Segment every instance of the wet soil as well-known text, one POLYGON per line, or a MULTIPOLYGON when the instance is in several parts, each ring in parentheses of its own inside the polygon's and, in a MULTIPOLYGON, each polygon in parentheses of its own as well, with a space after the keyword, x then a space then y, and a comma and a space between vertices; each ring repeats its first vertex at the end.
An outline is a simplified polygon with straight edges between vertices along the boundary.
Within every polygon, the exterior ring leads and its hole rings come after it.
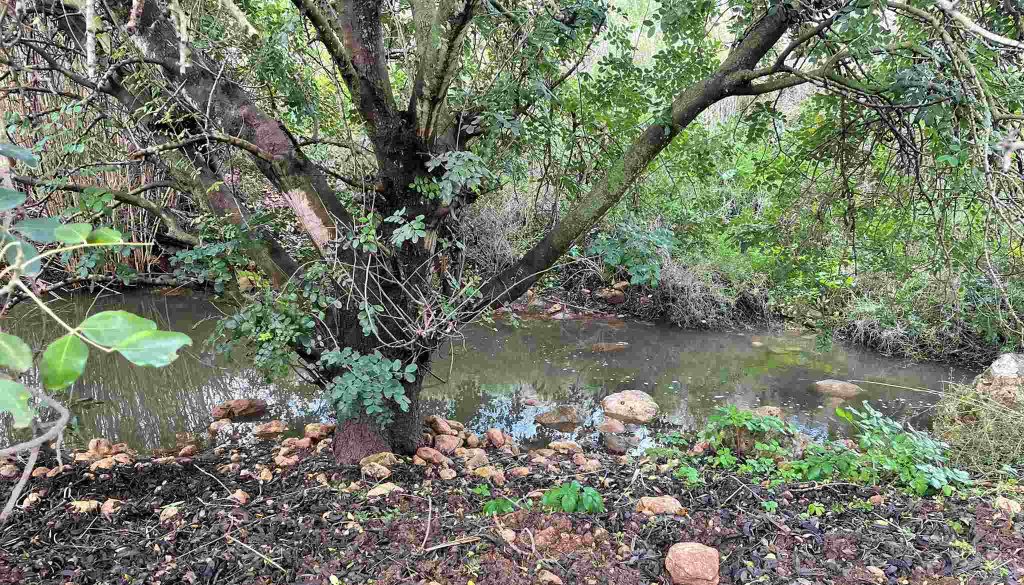
MULTIPOLYGON (((670 545, 693 540, 719 549, 721 583, 889 583, 893 584, 1020 583, 1024 570, 1024 515, 1013 519, 993 509, 987 496, 919 498, 879 488, 847 484, 797 484, 770 488, 730 473, 703 469, 704 484, 690 487, 646 461, 593 454, 601 468, 584 474, 568 455, 553 455, 548 464, 530 464, 531 454, 512 455, 488 449, 491 464, 500 469, 530 466, 530 475, 490 486, 490 497, 471 491, 484 483, 453 457, 454 480, 436 479, 436 469, 415 466, 407 459, 393 466, 390 481, 403 489, 381 497, 367 497, 367 491, 379 484, 361 477, 359 466, 336 466, 329 450, 300 452, 298 463, 282 468, 273 463, 281 445, 269 441, 223 446, 200 453, 195 458, 139 459, 132 464, 90 472, 88 463, 74 463, 52 477, 33 478, 22 499, 36 500, 0 528, 0 584, 139 584, 143 583, 254 584, 422 583, 519 585, 536 583, 541 569, 555 573, 565 583, 608 584, 671 583, 663 562, 670 545), (481 511, 489 498, 505 497, 525 504, 529 493, 573 480, 595 487, 603 495, 606 511, 596 515, 541 512, 538 506, 488 518, 481 511), (648 517, 635 511, 639 497, 674 495, 686 508, 682 515, 648 517), (92 500, 102 503, 111 498, 124 502, 113 515, 74 511, 71 501, 92 500), (243 505, 228 496, 242 489, 249 498, 243 505), (866 499, 880 495, 883 503, 869 506, 866 499), (769 514, 764 502, 776 502, 779 507, 769 514)), ((0 499, 6 500, 15 480, 0 480, 0 499)), ((52 456, 41 465, 57 466, 52 456)))

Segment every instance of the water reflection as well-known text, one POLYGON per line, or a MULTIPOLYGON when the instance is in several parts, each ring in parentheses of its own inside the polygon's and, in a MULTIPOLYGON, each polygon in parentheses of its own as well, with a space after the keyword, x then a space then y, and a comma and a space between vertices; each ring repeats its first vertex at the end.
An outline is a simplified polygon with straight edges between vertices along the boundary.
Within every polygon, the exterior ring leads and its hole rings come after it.
MULTIPOLYGON (((888 414, 925 426, 934 396, 899 387, 939 390, 944 381, 967 379, 972 373, 937 364, 914 364, 836 345, 830 352, 815 352, 813 339, 792 335, 687 332, 668 327, 623 322, 533 321, 515 329, 504 324, 467 329, 464 341, 436 355, 435 375, 426 382, 424 413, 439 413, 464 422, 478 433, 495 426, 530 444, 556 437, 588 438, 586 431, 565 435, 537 427, 532 419, 555 403, 574 403, 590 425, 599 421, 599 401, 610 392, 633 388, 649 392, 661 406, 665 422, 689 426, 706 416, 715 405, 730 403, 746 407, 781 405, 802 426, 819 435, 842 430, 832 413, 838 403, 813 391, 813 382, 825 378, 868 380, 887 385, 863 383, 865 398, 888 414), (624 349, 610 353, 593 352, 594 343, 628 343, 624 349)), ((64 398, 73 404, 81 437, 104 436, 143 449, 173 445, 176 432, 202 432, 210 421, 210 408, 221 401, 236 398, 262 398, 271 405, 271 413, 293 428, 330 417, 330 408, 315 389, 295 379, 269 383, 242 360, 202 353, 202 346, 224 309, 204 297, 143 294, 110 294, 95 302, 86 296, 52 305, 71 323, 99 310, 122 308, 152 318, 164 328, 185 332, 195 341, 172 366, 162 369, 130 367, 122 358, 93 351, 85 375, 64 398)), ((0 323, 1 327, 25 338, 37 351, 61 333, 54 323, 26 304, 0 323)), ((4 444, 11 440, 7 415, 0 417, 0 436, 4 444)))

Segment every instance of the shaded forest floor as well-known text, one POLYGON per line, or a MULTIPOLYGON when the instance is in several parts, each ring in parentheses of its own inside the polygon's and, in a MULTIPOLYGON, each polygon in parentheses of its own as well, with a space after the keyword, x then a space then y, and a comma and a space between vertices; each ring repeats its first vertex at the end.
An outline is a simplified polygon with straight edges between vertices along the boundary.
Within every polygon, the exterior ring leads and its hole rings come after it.
MULTIPOLYGON (((436 478, 436 468, 413 465, 407 458, 391 466, 390 494, 370 497, 370 490, 382 484, 362 477, 359 466, 336 467, 329 451, 304 450, 281 459, 278 441, 229 443, 190 458, 138 459, 128 464, 90 471, 88 462, 75 463, 58 472, 33 478, 22 498, 30 502, 0 528, 0 583, 86 583, 304 584, 373 583, 530 584, 546 569, 565 583, 671 583, 663 562, 668 548, 676 542, 697 541, 721 551, 721 583, 891 583, 896 584, 1019 583, 1024 575, 1024 530, 1012 517, 993 508, 989 496, 918 498, 899 492, 851 484, 796 484, 769 488, 732 473, 703 469, 706 483, 690 487, 646 460, 595 453, 582 457, 571 452, 510 454, 488 449, 489 465, 506 472, 503 481, 481 479, 458 457, 452 457, 453 480, 436 478), (507 497, 523 505, 544 490, 574 479, 602 493, 606 512, 592 515, 544 512, 539 502, 506 515, 487 517, 481 509, 492 498, 507 497), (680 514, 649 516, 635 511, 640 496, 674 495, 684 507, 680 514), (94 508, 110 499, 121 500, 108 515, 94 508), (514 477, 514 467, 529 467, 529 475, 514 477)), ((0 480, 0 498, 6 500, 15 479, 0 480)), ((52 457, 41 465, 57 466, 52 457)))

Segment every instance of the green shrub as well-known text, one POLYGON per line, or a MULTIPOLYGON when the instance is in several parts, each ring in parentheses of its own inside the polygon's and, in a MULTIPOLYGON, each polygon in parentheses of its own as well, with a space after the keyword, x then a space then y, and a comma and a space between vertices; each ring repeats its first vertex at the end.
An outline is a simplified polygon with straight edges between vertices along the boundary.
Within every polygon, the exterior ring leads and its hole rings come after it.
POLYGON ((657 286, 660 281, 663 257, 671 252, 676 243, 671 231, 664 228, 651 228, 639 226, 631 222, 616 225, 610 232, 597 234, 587 252, 600 258, 606 268, 612 272, 625 271, 629 276, 631 284, 640 285, 657 286))

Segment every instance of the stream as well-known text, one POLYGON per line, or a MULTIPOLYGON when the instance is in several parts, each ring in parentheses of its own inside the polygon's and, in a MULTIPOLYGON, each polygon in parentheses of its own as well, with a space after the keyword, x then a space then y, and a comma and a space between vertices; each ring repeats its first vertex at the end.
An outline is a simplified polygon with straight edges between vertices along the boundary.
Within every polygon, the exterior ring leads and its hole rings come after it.
MULTIPOLYGON (((525 320, 516 328, 504 323, 469 326, 452 347, 439 352, 424 390, 423 414, 442 414, 480 432, 490 427, 501 428, 529 446, 553 438, 582 438, 587 429, 565 434, 537 427, 533 417, 556 404, 574 404, 593 421, 599 419, 600 399, 613 392, 634 388, 651 394, 661 408, 662 423, 692 426, 721 404, 742 406, 779 405, 797 425, 814 436, 841 436, 845 428, 833 413, 841 401, 814 392, 814 381, 829 378, 856 381, 865 391, 852 404, 867 400, 881 411, 921 429, 929 424, 929 411, 944 383, 970 380, 975 373, 940 363, 915 363, 836 344, 827 351, 817 351, 813 336, 787 332, 695 332, 664 326, 612 319, 559 321, 525 320), (619 344, 615 352, 594 351, 594 344, 619 344)), ((331 420, 331 409, 315 388, 295 378, 268 382, 240 356, 213 356, 203 345, 228 307, 199 294, 164 295, 140 292, 76 297, 50 305, 66 321, 76 323, 90 313, 110 309, 124 309, 155 320, 161 328, 185 332, 194 342, 173 365, 162 369, 133 367, 119 356, 92 351, 84 377, 59 397, 73 408, 73 442, 101 436, 142 451, 174 445, 176 433, 205 433, 213 405, 234 398, 264 398, 271 406, 271 414, 299 433, 306 422, 331 420)), ((21 336, 37 351, 62 333, 57 324, 26 302, 0 322, 0 329, 21 336)), ((0 414, 0 445, 7 445, 22 434, 12 435, 9 416, 0 414)), ((38 384, 37 372, 28 373, 27 383, 38 384)))

